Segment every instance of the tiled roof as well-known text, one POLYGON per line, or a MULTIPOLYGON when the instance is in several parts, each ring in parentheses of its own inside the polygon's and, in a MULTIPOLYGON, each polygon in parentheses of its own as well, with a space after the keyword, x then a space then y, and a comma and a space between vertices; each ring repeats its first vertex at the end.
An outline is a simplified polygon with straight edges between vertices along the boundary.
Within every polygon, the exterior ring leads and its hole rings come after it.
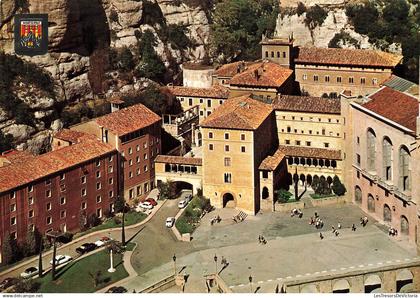
POLYGON ((26 158, 25 162, 13 163, 0 168, 0 193, 25 185, 39 179, 89 161, 117 150, 110 145, 94 140, 85 140, 84 142, 65 147, 48 153, 30 158, 26 158))
POLYGON ((407 128, 415 132, 416 130, 416 119, 419 114, 419 103, 417 98, 392 89, 388 87, 385 87, 369 96, 370 100, 361 106, 372 111, 407 128))
POLYGON ((118 97, 114 96, 116 97, 111 97, 108 101, 113 104, 121 104, 125 103, 124 99, 123 101, 122 98, 118 97))
POLYGON ((399 64, 403 57, 402 56, 380 51, 371 50, 351 49, 332 48, 300 47, 298 52, 298 56, 295 60, 296 63, 300 63, 332 65, 355 66, 387 67, 393 68, 399 64))
POLYGON ((155 163, 168 163, 177 164, 192 165, 201 166, 202 164, 202 159, 200 158, 185 157, 179 156, 158 155, 155 159, 155 163))
POLYGON ((161 120, 161 117, 156 114, 145 106, 141 104, 137 104, 132 106, 119 110, 101 117, 95 119, 96 123, 101 126, 104 127, 121 136, 135 131, 149 126, 161 120))
POLYGON ((322 158, 334 160, 341 160, 341 152, 340 150, 336 150, 320 148, 307 147, 293 146, 286 146, 280 145, 278 151, 279 151, 287 156, 299 157, 318 158, 322 158))
POLYGON ((175 86, 171 86, 173 87, 168 87, 168 89, 173 95, 178 96, 186 96, 208 98, 218 98, 227 99, 229 95, 229 89, 226 88, 221 86, 216 86, 209 88, 197 88, 193 87, 175 86))
POLYGON ((70 142, 71 143, 77 143, 81 141, 82 139, 86 138, 90 138, 94 139, 96 138, 92 135, 86 134, 86 133, 68 129, 63 129, 54 134, 54 138, 70 142))
POLYGON ((215 72, 215 74, 219 77, 228 77, 230 78, 242 71, 245 67, 250 65, 254 63, 254 62, 243 61, 240 61, 236 62, 230 63, 220 66, 215 72))
POLYGON ((326 114, 340 114, 341 105, 339 99, 333 99, 316 97, 302 96, 297 96, 281 95, 274 100, 273 104, 273 108, 277 110, 297 112, 319 113, 326 114))
POLYGON ((272 111, 271 105, 262 102, 251 98, 249 94, 242 96, 231 98, 227 100, 220 106, 213 111, 201 124, 202 127, 236 129, 253 130, 257 129, 270 114, 272 111))
POLYGON ((247 67, 241 72, 232 77, 230 81, 230 85, 252 86, 256 86, 277 88, 283 85, 289 78, 293 73, 293 71, 287 68, 281 66, 275 63, 268 61, 263 61, 251 65, 247 67))
POLYGON ((259 170, 264 170, 273 171, 278 167, 285 156, 285 154, 278 150, 271 156, 267 156, 261 163, 259 167, 259 170))

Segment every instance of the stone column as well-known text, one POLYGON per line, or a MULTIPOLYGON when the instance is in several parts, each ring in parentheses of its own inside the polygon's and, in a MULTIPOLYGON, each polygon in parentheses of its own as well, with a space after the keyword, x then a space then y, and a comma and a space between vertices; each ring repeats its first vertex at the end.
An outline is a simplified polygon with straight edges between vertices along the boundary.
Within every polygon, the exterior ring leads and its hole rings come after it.
POLYGON ((387 293, 395 293, 396 291, 396 271, 385 271, 384 273, 383 271, 382 284, 382 292, 387 293))
POLYGON ((351 277, 349 282, 350 284, 350 292, 353 293, 364 293, 364 279, 363 275, 361 275, 357 276, 351 277))

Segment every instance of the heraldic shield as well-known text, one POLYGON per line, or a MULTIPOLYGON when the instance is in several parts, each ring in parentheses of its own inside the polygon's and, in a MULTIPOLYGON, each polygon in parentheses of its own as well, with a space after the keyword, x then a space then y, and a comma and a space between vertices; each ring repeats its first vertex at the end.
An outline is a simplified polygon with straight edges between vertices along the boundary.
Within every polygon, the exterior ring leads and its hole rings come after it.
POLYGON ((15 15, 14 22, 14 29, 15 53, 19 55, 26 55, 31 56, 47 54, 48 50, 48 14, 19 14, 15 15))

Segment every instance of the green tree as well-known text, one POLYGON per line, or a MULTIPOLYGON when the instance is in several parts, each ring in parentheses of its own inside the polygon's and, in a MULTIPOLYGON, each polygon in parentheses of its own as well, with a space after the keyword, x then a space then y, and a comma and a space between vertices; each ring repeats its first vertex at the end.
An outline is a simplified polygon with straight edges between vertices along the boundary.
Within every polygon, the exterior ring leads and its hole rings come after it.
POLYGON ((286 203, 292 196, 292 194, 288 191, 284 189, 279 189, 279 190, 274 193, 278 196, 277 197, 279 202, 282 203, 286 203))
POLYGON ((124 71, 129 71, 133 70, 135 66, 133 54, 131 52, 127 47, 123 47, 120 54, 119 55, 120 69, 124 71))
POLYGON ((321 177, 318 185, 315 190, 315 193, 319 195, 330 195, 331 193, 331 189, 328 183, 324 177, 321 177))
POLYGON ((300 2, 299 1, 296 9, 296 13, 299 15, 297 16, 300 16, 307 11, 307 9, 304 3, 300 2))
POLYGON ((9 264, 13 263, 13 250, 11 244, 11 240, 10 242, 11 237, 10 236, 4 239, 3 238, 2 254, 2 258, 4 263, 9 264))
POLYGON ((12 143, 13 139, 12 135, 8 134, 4 135, 0 129, 0 153, 8 150, 12 149, 12 143))
POLYGON ((125 205, 125 201, 123 196, 118 195, 115 199, 114 202, 114 209, 116 213, 118 213, 123 212, 125 205))
POLYGON ((332 189, 335 194, 339 196, 341 196, 345 194, 346 190, 345 186, 341 182, 338 176, 336 174, 333 179, 332 189))
POLYGON ((311 7, 307 10, 305 19, 305 23, 310 30, 314 30, 317 26, 321 26, 328 15, 327 11, 323 8, 318 5, 316 5, 311 7))
POLYGON ((36 234, 30 227, 27 232, 26 242, 26 246, 24 248, 24 255, 27 256, 31 256, 35 254, 39 248, 36 234))
POLYGON ((22 279, 14 286, 13 291, 13 292, 18 293, 35 293, 39 290, 40 286, 40 283, 32 279, 22 279))
POLYGON ((262 34, 271 35, 274 31, 279 10, 278 0, 221 0, 215 6, 213 17, 213 23, 211 26, 212 33, 210 39, 210 46, 213 56, 220 58, 221 62, 225 62, 235 60, 251 60, 259 58, 260 54, 260 42, 262 34))

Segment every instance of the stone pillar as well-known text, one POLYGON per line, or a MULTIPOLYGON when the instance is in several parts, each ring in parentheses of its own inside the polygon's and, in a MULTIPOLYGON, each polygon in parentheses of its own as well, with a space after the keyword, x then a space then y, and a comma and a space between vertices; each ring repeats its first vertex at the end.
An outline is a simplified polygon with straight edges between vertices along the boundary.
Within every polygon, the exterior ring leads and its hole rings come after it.
POLYGON ((319 292, 322 293, 332 293, 332 280, 324 280, 326 281, 322 281, 318 282, 319 288, 319 292))
POLYGON ((382 281, 382 292, 387 293, 395 293, 396 291, 396 271, 385 271, 383 272, 382 281))
POLYGON ((192 146, 196 146, 197 145, 196 140, 195 129, 196 131, 196 125, 197 124, 193 123, 191 125, 191 144, 192 146))
POLYGON ((410 268, 410 269, 413 275, 413 292, 420 292, 420 267, 419 267, 410 268))
POLYGON ((350 292, 353 293, 364 293, 364 279, 363 275, 361 275, 357 276, 351 277, 349 281, 350 285, 350 292))

